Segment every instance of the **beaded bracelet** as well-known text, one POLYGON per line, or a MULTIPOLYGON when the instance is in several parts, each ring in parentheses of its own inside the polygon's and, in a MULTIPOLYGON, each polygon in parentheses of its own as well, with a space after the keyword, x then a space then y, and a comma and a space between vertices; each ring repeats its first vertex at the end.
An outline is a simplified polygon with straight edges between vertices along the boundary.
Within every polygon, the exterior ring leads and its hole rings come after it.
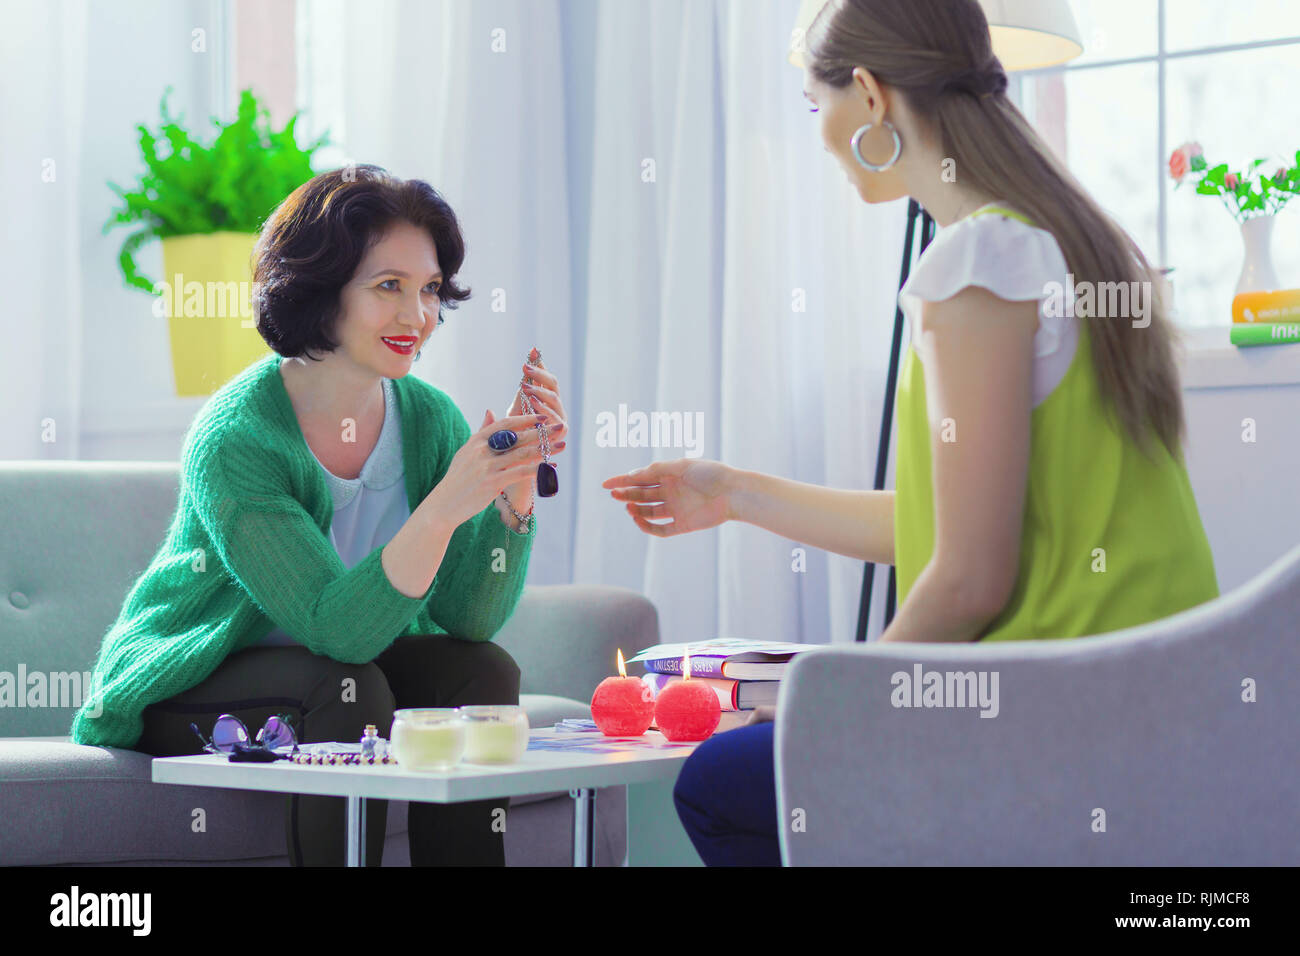
POLYGON ((388 754, 378 757, 369 756, 365 757, 359 754, 350 754, 330 753, 324 754, 298 753, 288 756, 291 761, 298 764, 321 765, 349 765, 398 764, 397 760, 388 754))

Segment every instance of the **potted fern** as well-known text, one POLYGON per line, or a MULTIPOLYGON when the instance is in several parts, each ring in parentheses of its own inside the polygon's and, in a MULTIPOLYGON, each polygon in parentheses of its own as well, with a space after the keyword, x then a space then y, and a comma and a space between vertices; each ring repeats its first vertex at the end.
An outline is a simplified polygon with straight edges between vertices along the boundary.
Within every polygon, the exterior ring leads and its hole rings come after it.
POLYGON ((260 107, 251 89, 242 90, 235 120, 227 125, 213 118, 216 136, 208 146, 197 141, 168 110, 169 85, 161 101, 162 124, 157 134, 138 123, 140 147, 147 170, 132 191, 107 183, 122 201, 101 231, 126 223, 141 226, 123 241, 118 260, 125 284, 155 294, 154 315, 168 319, 177 394, 183 396, 207 395, 268 350, 252 320, 250 295, 252 250, 263 221, 285 197, 314 175, 311 165, 312 152, 328 142, 326 135, 303 150, 294 138, 297 112, 279 133, 271 130, 268 111, 260 107), (161 240, 165 275, 158 281, 149 280, 136 266, 133 253, 151 239, 161 240))

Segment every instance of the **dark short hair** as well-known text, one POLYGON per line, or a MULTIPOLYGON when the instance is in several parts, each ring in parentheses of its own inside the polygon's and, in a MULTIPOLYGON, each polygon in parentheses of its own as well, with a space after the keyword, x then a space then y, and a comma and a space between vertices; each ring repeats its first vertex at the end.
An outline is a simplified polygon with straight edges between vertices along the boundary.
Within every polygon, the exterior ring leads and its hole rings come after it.
POLYGON ((444 308, 453 309, 470 296, 470 290, 456 285, 455 276, 464 261, 464 243, 458 220, 447 202, 426 182, 416 179, 402 180, 373 164, 361 164, 320 173, 300 186, 275 209, 263 225, 253 253, 252 308, 260 335, 275 352, 285 357, 312 356, 306 351, 331 352, 340 344, 333 336, 340 317, 340 291, 352 278, 364 255, 392 225, 403 221, 427 231, 433 240, 443 277, 440 292, 439 320, 444 308))

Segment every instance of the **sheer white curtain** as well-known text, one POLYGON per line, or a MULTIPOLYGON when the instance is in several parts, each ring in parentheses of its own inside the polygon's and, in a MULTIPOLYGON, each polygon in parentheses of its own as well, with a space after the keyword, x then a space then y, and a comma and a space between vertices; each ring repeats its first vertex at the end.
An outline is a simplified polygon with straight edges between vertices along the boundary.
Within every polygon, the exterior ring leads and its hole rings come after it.
MULTIPOLYGON (((503 418, 522 375, 522 363, 534 343, 542 350, 544 363, 564 377, 560 392, 567 398, 583 347, 572 326, 569 202, 566 184, 566 120, 559 3, 524 0, 387 0, 359 3, 336 0, 300 0, 300 106, 312 137, 327 127, 341 148, 322 154, 321 166, 370 162, 405 178, 425 179, 451 204, 461 222, 468 254, 460 278, 474 291, 430 341, 412 372, 449 392, 477 431, 487 407, 503 418)), ((529 580, 537 584, 569 581, 574 507, 573 451, 578 439, 556 459, 562 493, 539 504, 539 537, 534 547, 529 580)))
POLYGON ((0 34, 0 204, 4 219, 0 276, 6 299, 0 329, 0 395, 5 421, 0 431, 0 459, 79 458, 83 336, 81 300, 81 200, 80 159, 86 53, 85 5, 74 0, 9 0, 0 7, 5 22, 0 34))
MULTIPOLYGON (((600 5, 595 69, 594 162, 583 427, 625 402, 633 410, 703 414, 703 456, 804 481, 847 487, 870 487, 905 211, 901 206, 866 208, 822 148, 817 121, 801 96, 801 74, 784 60, 797 3, 685 2, 600 5), (656 161, 653 185, 641 175, 647 157, 656 161)), ((618 583, 644 591, 659 607, 664 640, 690 640, 719 635, 820 642, 852 639, 862 564, 807 548, 802 566, 794 543, 744 524, 665 540, 643 536, 598 485, 604 477, 662 458, 682 457, 683 449, 600 448, 583 441, 574 578, 618 583)))
MULTIPOLYGON (((175 460, 183 436, 203 399, 175 396, 167 325, 152 314, 153 297, 124 283, 117 259, 124 239, 142 227, 138 222, 100 231, 121 202, 108 183, 133 191, 145 170, 136 123, 157 131, 164 88, 172 86, 168 110, 204 141, 210 116, 229 118, 222 94, 225 7, 210 0, 0 0, 0 208, 4 222, 0 283, 7 297, 0 318, 0 457, 14 459, 175 460)), ((135 258, 143 275, 162 279, 161 244, 151 240, 138 249, 135 258)))
POLYGON ((538 505, 544 529, 529 572, 532 583, 609 583, 641 590, 657 604, 664 641, 721 635, 820 642, 852 639, 862 563, 818 552, 743 524, 664 540, 643 535, 599 483, 610 475, 694 450, 597 444, 600 417, 673 412, 703 424, 699 453, 737 466, 839 487, 871 487, 906 206, 866 207, 822 147, 817 119, 801 95, 801 74, 785 60, 797 0, 660 0, 652 5, 603 0, 452 0, 366 4, 364 24, 401 23, 401 30, 361 30, 350 9, 313 1, 302 6, 308 61, 303 99, 316 125, 345 131, 345 160, 378 162, 401 175, 428 178, 464 220, 469 251, 464 274, 477 293, 443 328, 415 372, 452 393, 476 428, 486 405, 502 413, 524 351, 535 342, 562 379, 573 435, 560 461, 561 493, 538 505), (493 289, 505 290, 505 312, 493 311, 493 289))

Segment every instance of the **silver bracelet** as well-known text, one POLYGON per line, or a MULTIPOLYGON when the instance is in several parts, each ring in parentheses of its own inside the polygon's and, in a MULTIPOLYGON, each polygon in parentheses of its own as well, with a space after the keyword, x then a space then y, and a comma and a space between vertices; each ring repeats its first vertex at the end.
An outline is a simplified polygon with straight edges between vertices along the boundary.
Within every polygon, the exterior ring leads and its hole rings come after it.
POLYGON ((529 533, 532 527, 531 519, 535 516, 531 508, 528 515, 522 515, 514 509, 504 491, 500 493, 500 497, 505 503, 507 508, 519 523, 518 533, 523 534, 529 533))

